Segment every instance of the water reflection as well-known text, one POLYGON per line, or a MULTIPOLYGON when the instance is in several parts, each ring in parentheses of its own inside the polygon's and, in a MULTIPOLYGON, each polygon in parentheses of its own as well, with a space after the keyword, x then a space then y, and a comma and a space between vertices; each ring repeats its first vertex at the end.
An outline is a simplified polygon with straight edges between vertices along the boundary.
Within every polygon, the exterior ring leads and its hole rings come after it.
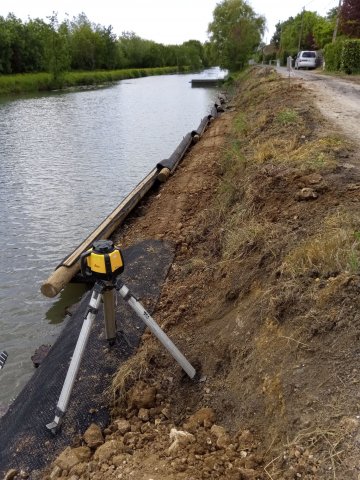
POLYGON ((58 298, 52 306, 47 310, 46 314, 46 318, 50 324, 57 324, 61 323, 66 315, 71 316, 73 308, 76 308, 76 303, 80 301, 84 293, 88 291, 88 287, 84 284, 78 284, 74 283, 72 284, 68 284, 60 293, 58 298))

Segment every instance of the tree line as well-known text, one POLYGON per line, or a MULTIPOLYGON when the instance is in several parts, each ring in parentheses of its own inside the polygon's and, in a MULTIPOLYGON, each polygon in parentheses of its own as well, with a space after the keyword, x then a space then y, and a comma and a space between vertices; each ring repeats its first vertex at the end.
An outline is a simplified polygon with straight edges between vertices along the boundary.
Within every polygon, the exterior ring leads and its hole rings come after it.
POLYGON ((341 8, 337 7, 331 9, 326 16, 321 16, 314 12, 303 10, 297 15, 286 20, 278 23, 269 46, 260 41, 265 29, 265 18, 256 14, 246 0, 222 0, 216 7, 213 14, 213 20, 209 26, 210 44, 215 52, 215 57, 221 66, 234 70, 238 70, 244 67, 250 58, 260 61, 266 61, 278 58, 285 64, 287 56, 295 56, 299 50, 325 50, 328 54, 331 50, 333 59, 332 63, 342 64, 342 70, 349 71, 360 70, 360 40, 351 41, 351 39, 360 39, 360 0, 342 0, 341 8), (325 47, 333 43, 334 32, 336 32, 338 47, 330 49, 325 47), (344 62, 345 57, 349 58, 344 62))
POLYGON ((196 40, 190 40, 180 45, 165 45, 149 40, 142 39, 133 32, 124 32, 118 37, 114 33, 111 26, 106 27, 91 22, 83 12, 71 20, 67 19, 60 23, 55 13, 49 17, 47 22, 41 19, 30 19, 24 22, 11 13, 5 18, 0 15, 0 74, 9 74, 51 71, 55 76, 65 71, 74 70, 88 71, 103 69, 108 70, 113 69, 144 68, 170 66, 188 66, 194 69, 204 68, 210 65, 210 47, 196 40))
POLYGON ((314 12, 304 10, 294 17, 290 17, 285 21, 277 23, 275 32, 271 40, 271 44, 275 48, 268 55, 268 59, 278 57, 285 61, 287 56, 293 56, 300 50, 320 50, 335 40, 334 31, 337 39, 360 39, 360 4, 359 0, 343 0, 341 8, 335 7, 328 11, 327 15, 321 16, 314 12))
POLYGON ((36 72, 51 72, 55 77, 66 71, 74 70, 80 71, 107 70, 137 68, 176 67, 204 68, 213 65, 219 65, 232 71, 239 70, 245 66, 250 58, 264 59, 279 58, 285 60, 288 55, 294 56, 299 50, 318 50, 332 42, 335 28, 339 38, 360 38, 360 0, 343 0, 341 9, 334 8, 324 17, 305 9, 297 15, 277 24, 275 33, 272 38, 270 51, 261 42, 266 22, 265 18, 257 14, 246 0, 220 0, 213 11, 213 19, 208 28, 209 40, 203 44, 196 40, 190 40, 180 45, 165 45, 141 38, 133 32, 123 32, 119 37, 114 34, 111 26, 106 27, 90 22, 84 13, 70 20, 59 22, 55 12, 46 22, 40 19, 29 19, 26 23, 10 14, 5 18, 0 16, 0 74, 36 72))

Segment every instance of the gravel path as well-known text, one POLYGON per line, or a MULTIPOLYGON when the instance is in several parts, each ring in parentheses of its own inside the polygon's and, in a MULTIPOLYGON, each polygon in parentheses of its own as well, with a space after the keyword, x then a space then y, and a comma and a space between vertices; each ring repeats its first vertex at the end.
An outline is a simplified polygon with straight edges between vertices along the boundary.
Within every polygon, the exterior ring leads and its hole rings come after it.
MULTIPOLYGON (((318 107, 323 115, 334 122, 334 124, 348 136, 360 145, 360 85, 348 80, 325 76, 325 75, 307 71, 291 70, 291 78, 295 78, 303 80, 304 84, 310 91, 314 93, 315 100, 318 107)), ((289 74, 286 68, 281 67, 276 69, 280 74, 288 76, 289 74)))

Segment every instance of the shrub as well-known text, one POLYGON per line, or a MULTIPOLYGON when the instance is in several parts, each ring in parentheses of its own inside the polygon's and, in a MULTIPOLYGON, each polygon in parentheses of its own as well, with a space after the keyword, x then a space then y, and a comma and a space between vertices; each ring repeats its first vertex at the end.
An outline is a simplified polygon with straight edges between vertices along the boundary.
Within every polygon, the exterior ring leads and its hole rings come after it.
POLYGON ((327 44, 324 49, 325 68, 329 71, 339 71, 341 68, 341 63, 343 46, 344 40, 337 40, 336 42, 327 44))
POLYGON ((360 39, 353 39, 349 40, 343 41, 343 45, 341 59, 341 70, 349 74, 356 73, 360 72, 360 39))

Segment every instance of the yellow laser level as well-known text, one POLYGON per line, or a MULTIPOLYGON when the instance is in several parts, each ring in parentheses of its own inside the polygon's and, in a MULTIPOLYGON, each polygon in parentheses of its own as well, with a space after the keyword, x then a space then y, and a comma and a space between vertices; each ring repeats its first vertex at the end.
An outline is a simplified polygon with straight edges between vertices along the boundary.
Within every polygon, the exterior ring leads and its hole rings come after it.
POLYGON ((82 273, 84 277, 111 281, 124 271, 124 263, 121 251, 117 246, 116 248, 111 240, 98 240, 93 243, 92 248, 82 254, 80 258, 81 273, 82 273))

